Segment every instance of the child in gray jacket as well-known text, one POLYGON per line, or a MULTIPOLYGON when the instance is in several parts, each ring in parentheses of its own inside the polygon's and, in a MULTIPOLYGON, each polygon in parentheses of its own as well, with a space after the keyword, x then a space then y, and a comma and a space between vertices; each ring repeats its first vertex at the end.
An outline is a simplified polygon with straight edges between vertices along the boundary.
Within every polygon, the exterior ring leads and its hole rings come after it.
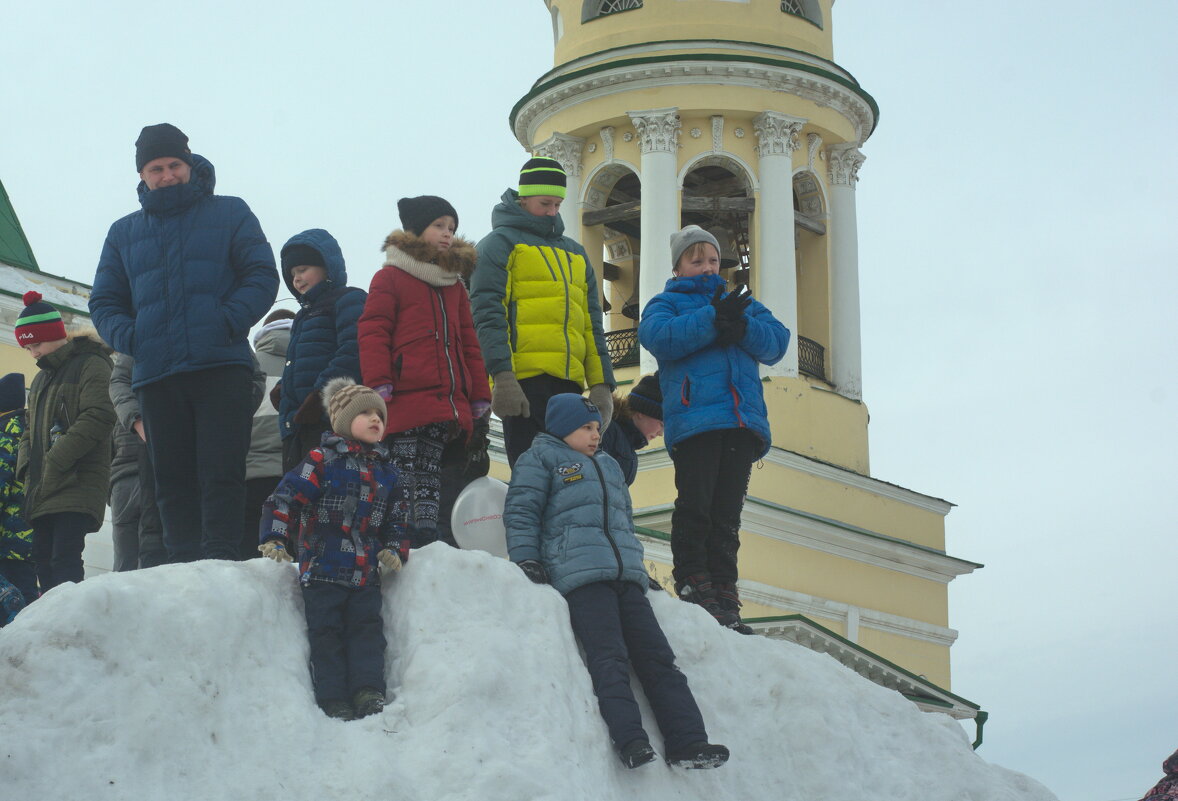
POLYGON ((566 598, 573 630, 583 647, 599 707, 619 756, 629 769, 656 759, 628 680, 631 665, 647 695, 664 740, 668 763, 687 768, 716 768, 729 758, 726 746, 709 744, 701 713, 646 597, 649 581, 643 562, 643 549, 633 530, 631 500, 617 461, 599 449, 602 416, 595 405, 578 394, 565 393, 550 399, 545 416, 545 429, 515 464, 503 514, 510 557, 534 583, 549 583, 566 598))

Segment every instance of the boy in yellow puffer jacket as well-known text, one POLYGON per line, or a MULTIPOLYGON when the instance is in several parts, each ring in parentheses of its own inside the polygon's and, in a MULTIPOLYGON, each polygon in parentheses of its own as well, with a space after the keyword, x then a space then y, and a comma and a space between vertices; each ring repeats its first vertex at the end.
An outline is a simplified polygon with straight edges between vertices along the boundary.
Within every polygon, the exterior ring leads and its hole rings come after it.
POLYGON ((493 378, 492 409, 503 422, 504 443, 510 465, 530 446, 535 435, 544 430, 544 414, 549 398, 562 393, 580 394, 588 387, 590 400, 602 411, 603 429, 611 417, 614 380, 605 340, 596 274, 582 245, 564 235, 564 226, 558 212, 566 192, 567 176, 557 160, 533 157, 521 170, 519 190, 508 189, 492 213, 493 230, 477 244, 478 258, 471 282, 472 313, 486 368, 493 378))

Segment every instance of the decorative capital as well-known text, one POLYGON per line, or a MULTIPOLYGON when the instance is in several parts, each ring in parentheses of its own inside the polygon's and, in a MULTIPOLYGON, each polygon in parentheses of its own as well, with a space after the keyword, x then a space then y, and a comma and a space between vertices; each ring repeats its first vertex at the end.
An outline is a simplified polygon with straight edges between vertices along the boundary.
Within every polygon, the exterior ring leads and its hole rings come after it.
POLYGON ((548 140, 536 146, 534 151, 535 155, 556 160, 570 177, 580 177, 582 173, 582 155, 585 142, 583 138, 572 136, 558 132, 553 134, 548 140))
POLYGON ((762 158, 772 155, 782 155, 789 156, 799 148, 799 135, 806 120, 775 112, 766 110, 753 118, 753 126, 758 139, 756 150, 758 157, 762 158))
POLYGON ((841 185, 853 188, 858 180, 858 171, 866 158, 855 145, 838 145, 829 147, 827 153, 830 180, 832 185, 841 185))
POLYGON ((654 152, 676 152, 681 124, 676 107, 628 113, 640 138, 640 151, 643 155, 654 152))

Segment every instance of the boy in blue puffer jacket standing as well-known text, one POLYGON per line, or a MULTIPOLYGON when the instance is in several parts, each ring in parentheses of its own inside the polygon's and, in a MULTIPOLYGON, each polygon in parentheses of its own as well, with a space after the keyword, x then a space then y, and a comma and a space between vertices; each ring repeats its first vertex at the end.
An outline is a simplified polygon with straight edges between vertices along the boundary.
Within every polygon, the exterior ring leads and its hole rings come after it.
POLYGON ((510 557, 534 583, 549 583, 566 598, 573 631, 583 646, 599 707, 619 756, 629 769, 656 759, 628 679, 631 665, 648 698, 664 740, 667 762, 686 768, 716 768, 729 758, 728 748, 708 743, 701 713, 646 597, 650 580, 643 564, 643 549, 633 530, 631 500, 620 468, 613 458, 599 449, 601 414, 595 405, 580 395, 567 393, 549 399, 545 416, 546 432, 539 434, 515 464, 503 514, 510 557))
POLYGON ((362 289, 347 286, 347 275, 343 255, 336 239, 324 229, 309 229, 290 238, 281 250, 282 278, 301 306, 292 324, 281 381, 270 397, 279 414, 279 425, 283 448, 283 469, 288 472, 313 448, 318 446, 322 435, 332 429, 321 400, 321 392, 331 379, 345 377, 361 383, 357 333, 357 323, 366 303, 367 293, 362 289))
POLYGON ((725 294, 726 281, 719 273, 719 246, 715 236, 692 224, 671 237, 673 278, 645 305, 638 330, 639 342, 658 359, 665 427, 664 441, 674 463, 677 494, 672 520, 672 548, 676 591, 681 599, 701 605, 721 624, 747 634, 753 631, 741 621, 737 579, 737 556, 742 509, 753 463, 769 451, 771 437, 758 364, 773 365, 784 357, 791 333, 742 287, 725 294))

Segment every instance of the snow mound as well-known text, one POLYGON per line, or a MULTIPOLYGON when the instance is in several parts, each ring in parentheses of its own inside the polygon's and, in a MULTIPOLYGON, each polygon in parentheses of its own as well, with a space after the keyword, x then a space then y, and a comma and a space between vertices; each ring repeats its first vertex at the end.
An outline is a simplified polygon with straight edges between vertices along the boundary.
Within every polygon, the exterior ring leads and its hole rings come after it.
MULTIPOLYGON (((651 600, 704 714, 710 737, 733 751, 729 764, 713 771, 679 771, 659 762, 628 772, 613 753, 559 594, 532 584, 503 559, 432 545, 420 551, 384 589, 390 704, 378 716, 346 723, 326 718, 313 703, 301 602, 293 569, 258 559, 247 563, 202 562, 99 577, 54 589, 0 632, 0 779, 6 798, 321 801, 326 798, 422 801, 740 799, 805 801, 1055 801, 1055 796, 1033 779, 987 764, 972 751, 960 726, 941 715, 925 714, 895 692, 873 685, 828 657, 791 644, 740 635, 717 627, 703 611, 658 593, 651 600)), ((655 748, 662 743, 647 707, 643 709, 655 748)))

